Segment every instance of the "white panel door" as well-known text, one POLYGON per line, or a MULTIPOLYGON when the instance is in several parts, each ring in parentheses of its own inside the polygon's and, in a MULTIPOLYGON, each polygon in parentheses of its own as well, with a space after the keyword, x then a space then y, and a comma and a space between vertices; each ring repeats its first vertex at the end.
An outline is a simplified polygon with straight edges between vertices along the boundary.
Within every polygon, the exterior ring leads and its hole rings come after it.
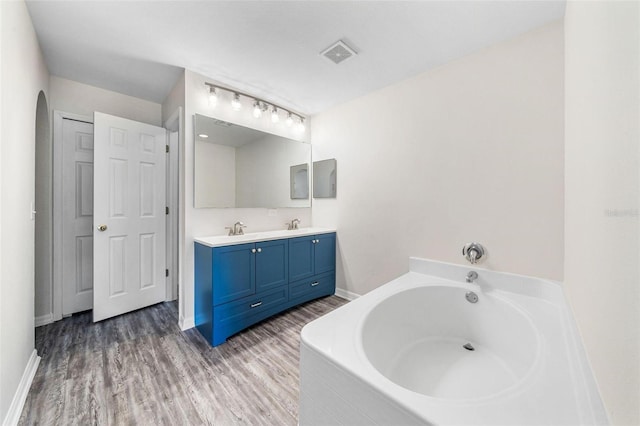
POLYGON ((166 189, 166 131, 162 128, 96 112, 94 116, 95 149, 94 172, 94 278, 93 321, 98 321, 160 302, 165 300, 166 289, 165 280, 165 247, 166 229, 165 225, 166 189))
POLYGON ((77 312, 92 309, 93 302, 93 183, 94 140, 92 123, 64 118, 62 122, 62 228, 61 236, 62 242, 62 315, 68 315, 77 312))

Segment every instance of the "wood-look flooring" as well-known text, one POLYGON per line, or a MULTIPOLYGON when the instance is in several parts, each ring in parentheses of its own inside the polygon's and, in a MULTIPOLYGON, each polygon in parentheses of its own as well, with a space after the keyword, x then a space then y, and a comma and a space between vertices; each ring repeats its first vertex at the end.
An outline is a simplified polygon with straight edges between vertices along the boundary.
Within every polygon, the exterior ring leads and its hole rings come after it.
POLYGON ((346 303, 344 299, 332 296, 299 306, 254 326, 234 336, 218 347, 211 347, 195 328, 184 332, 179 329, 176 303, 164 303, 94 324, 88 311, 36 329, 36 349, 42 358, 27 398, 20 420, 21 425, 230 425, 297 425, 299 382, 299 338, 302 327, 310 321, 346 303))

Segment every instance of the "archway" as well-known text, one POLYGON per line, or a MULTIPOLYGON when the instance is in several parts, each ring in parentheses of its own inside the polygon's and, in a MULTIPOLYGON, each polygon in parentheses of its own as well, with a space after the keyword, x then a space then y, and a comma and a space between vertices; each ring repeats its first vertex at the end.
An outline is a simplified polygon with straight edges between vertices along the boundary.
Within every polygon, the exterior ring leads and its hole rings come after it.
POLYGON ((35 201, 34 205, 35 215, 35 234, 34 238, 35 266, 34 276, 35 290, 34 304, 35 324, 37 326, 53 322, 52 295, 52 151, 50 132, 50 122, 47 101, 44 93, 40 91, 37 101, 35 127, 35 201))

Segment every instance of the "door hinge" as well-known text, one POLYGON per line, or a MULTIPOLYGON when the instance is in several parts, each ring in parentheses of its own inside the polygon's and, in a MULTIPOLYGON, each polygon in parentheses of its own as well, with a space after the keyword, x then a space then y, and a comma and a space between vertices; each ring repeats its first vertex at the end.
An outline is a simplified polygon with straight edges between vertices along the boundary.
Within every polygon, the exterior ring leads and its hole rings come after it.
POLYGON ((169 275, 169 271, 167 268, 165 271, 165 276, 168 277, 169 275))
POLYGON ((165 209, 166 215, 169 215, 169 208, 168 205, 165 209))
POLYGON ((169 153, 170 150, 169 145, 166 145, 166 153, 169 153))

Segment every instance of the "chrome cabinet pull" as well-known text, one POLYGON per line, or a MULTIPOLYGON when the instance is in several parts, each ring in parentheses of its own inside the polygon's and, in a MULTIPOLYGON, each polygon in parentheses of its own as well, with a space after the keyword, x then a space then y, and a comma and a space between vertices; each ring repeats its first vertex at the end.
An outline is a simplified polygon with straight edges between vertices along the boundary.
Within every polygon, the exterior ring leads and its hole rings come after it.
POLYGON ((251 251, 252 253, 256 253, 256 249, 254 248, 255 249, 251 249, 251 251))
POLYGON ((312 283, 311 282, 311 287, 315 287, 315 286, 319 285, 319 282, 317 281, 312 283))
POLYGON ((251 308, 255 308, 261 306, 263 302, 261 301, 254 303, 250 305, 251 308))
POLYGON ((259 253, 261 253, 262 249, 260 248, 258 248, 257 251, 259 253))

